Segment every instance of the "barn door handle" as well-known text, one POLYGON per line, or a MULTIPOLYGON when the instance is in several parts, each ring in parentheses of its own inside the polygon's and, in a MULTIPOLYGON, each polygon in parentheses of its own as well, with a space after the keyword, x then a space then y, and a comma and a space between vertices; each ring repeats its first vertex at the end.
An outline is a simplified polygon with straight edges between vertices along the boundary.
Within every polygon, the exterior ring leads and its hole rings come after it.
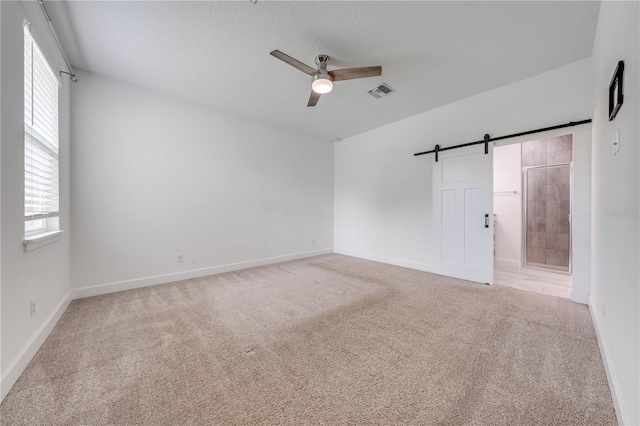
POLYGON ((484 227, 487 228, 489 228, 489 215, 487 214, 484 215, 485 219, 485 223, 484 227))

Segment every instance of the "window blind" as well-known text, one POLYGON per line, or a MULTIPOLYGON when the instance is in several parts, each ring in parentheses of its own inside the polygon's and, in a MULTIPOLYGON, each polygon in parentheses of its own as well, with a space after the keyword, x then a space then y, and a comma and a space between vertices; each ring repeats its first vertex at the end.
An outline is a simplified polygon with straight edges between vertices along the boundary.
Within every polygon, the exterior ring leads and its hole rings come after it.
POLYGON ((31 35, 27 26, 25 30, 24 57, 24 111, 25 133, 24 142, 25 188, 25 221, 41 220, 45 218, 58 216, 59 209, 58 194, 58 81, 41 50, 31 35))

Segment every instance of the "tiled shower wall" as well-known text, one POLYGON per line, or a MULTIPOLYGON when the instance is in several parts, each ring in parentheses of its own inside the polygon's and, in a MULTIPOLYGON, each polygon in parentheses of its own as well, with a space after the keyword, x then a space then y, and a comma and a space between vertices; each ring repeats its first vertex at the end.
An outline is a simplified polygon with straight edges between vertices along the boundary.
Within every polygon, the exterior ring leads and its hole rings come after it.
POLYGON ((526 173, 527 190, 526 233, 526 260, 529 265, 541 266, 568 271, 570 264, 570 201, 571 197, 570 188, 570 182, 571 178, 569 165, 559 165, 572 162, 572 134, 558 137, 531 141, 523 143, 523 163, 526 173))

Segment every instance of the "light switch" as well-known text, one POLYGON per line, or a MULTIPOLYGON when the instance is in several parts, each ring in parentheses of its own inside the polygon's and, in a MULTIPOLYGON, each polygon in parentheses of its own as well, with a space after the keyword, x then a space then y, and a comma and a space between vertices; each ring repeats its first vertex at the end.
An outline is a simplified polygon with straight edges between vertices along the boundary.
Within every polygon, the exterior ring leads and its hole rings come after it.
POLYGON ((613 142, 613 153, 615 156, 620 149, 620 130, 621 129, 617 128, 615 134, 613 142))

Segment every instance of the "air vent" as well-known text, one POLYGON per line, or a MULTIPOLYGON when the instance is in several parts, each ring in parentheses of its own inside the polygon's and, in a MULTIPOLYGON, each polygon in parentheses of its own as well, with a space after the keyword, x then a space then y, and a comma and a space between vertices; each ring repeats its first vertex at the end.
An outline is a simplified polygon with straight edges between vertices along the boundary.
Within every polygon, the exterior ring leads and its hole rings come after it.
POLYGON ((372 96, 378 99, 382 97, 386 96, 395 91, 394 89, 389 86, 385 83, 382 83, 381 85, 369 91, 368 93, 372 96))

